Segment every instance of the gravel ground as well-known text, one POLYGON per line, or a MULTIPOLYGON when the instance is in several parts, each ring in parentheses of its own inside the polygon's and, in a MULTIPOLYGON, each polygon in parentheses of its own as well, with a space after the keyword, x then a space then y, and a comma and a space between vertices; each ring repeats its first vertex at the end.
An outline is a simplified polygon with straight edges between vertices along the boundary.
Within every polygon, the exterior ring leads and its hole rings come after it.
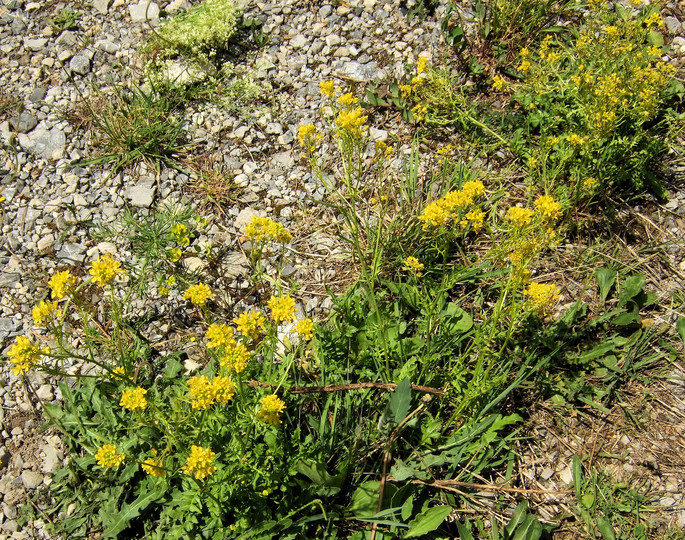
MULTIPOLYGON (((0 236, 0 342, 4 351, 15 336, 32 331, 31 310, 48 277, 57 267, 84 266, 114 246, 92 240, 88 233, 93 225, 114 223, 127 206, 142 212, 187 193, 193 178, 169 168, 158 174, 142 165, 133 173, 113 175, 99 167, 74 167, 70 165, 88 155, 93 138, 66 121, 69 114, 77 111, 81 95, 93 95, 92 89, 129 78, 141 64, 137 51, 150 32, 144 16, 148 1, 98 0, 67 3, 81 15, 78 29, 56 33, 49 21, 67 2, 4 0, 0 1, 0 95, 23 104, 23 113, 7 112, 0 120, 0 182, 2 229, 0 236), (12 172, 14 162, 20 165, 18 178, 12 172)), ((249 4, 245 9, 248 16, 262 21, 271 43, 259 51, 248 51, 241 60, 246 73, 260 89, 263 105, 235 110, 225 105, 191 105, 188 128, 196 151, 212 154, 241 189, 237 200, 216 216, 211 227, 196 242, 211 242, 227 251, 238 287, 246 269, 241 240, 242 228, 252 215, 267 215, 298 231, 316 199, 322 198, 296 140, 298 125, 311 121, 321 126, 319 82, 333 78, 348 84, 391 81, 405 74, 405 64, 414 64, 419 56, 438 57, 442 43, 435 19, 408 21, 405 8, 397 0, 368 0, 337 3, 287 1, 249 4)), ((39 401, 33 403, 22 381, 12 375, 4 362, 0 368, 0 501, 0 538, 46 537, 41 521, 19 530, 16 513, 28 495, 50 484, 52 474, 66 459, 56 434, 38 434, 41 402, 52 402, 60 397, 51 381, 38 374, 28 375, 39 401)), ((298 235, 291 248, 290 277, 311 284, 331 283, 336 277, 335 255, 341 254, 333 237, 322 228, 298 235)), ((654 212, 676 245, 684 245, 685 192, 679 191, 654 212)), ((682 5, 665 5, 672 60, 680 64, 685 53, 682 5)), ((300 303, 309 314, 331 306, 314 285, 300 291, 300 303)), ((186 1, 152 3, 147 13, 154 25, 160 7, 170 12, 181 9, 186 1)), ((374 125, 374 136, 381 139, 407 128, 391 123, 374 125)), ((682 250, 674 249, 674 264, 685 272, 682 250)))

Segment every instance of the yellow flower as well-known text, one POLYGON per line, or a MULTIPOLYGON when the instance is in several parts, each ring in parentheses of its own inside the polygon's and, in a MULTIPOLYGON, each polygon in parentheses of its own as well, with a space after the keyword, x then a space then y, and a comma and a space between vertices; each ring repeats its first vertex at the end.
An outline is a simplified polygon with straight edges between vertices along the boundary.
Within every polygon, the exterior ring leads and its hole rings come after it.
POLYGON ((124 390, 119 405, 132 411, 143 410, 147 407, 147 401, 145 397, 147 390, 137 386, 136 388, 124 390))
POLYGON ((213 462, 216 455, 211 449, 198 446, 192 445, 190 456, 188 458, 185 465, 182 469, 186 474, 194 476, 197 479, 202 479, 214 473, 217 469, 213 462))
POLYGON ((182 254, 182 250, 179 248, 172 248, 169 252, 169 260, 172 262, 176 262, 181 259, 182 254))
POLYGON ((576 134, 572 134, 566 137, 566 138, 569 143, 573 146, 576 146, 581 145, 585 142, 585 138, 580 136, 576 134))
POLYGON ((109 468, 119 466, 125 458, 124 454, 117 454, 117 449, 115 445, 109 444, 104 444, 98 451, 95 456, 97 463, 104 468, 109 468))
POLYGON ((39 345, 32 343, 28 337, 24 336, 18 336, 13 345, 7 353, 12 365, 11 368, 14 375, 18 375, 25 372, 34 367, 39 363, 41 356, 49 354, 50 350, 46 347, 41 349, 39 345))
POLYGON ((56 301, 50 302, 46 301, 42 301, 33 308, 32 315, 36 326, 43 326, 43 322, 49 322, 62 316, 62 311, 60 310, 56 301))
POLYGON ((303 147, 307 148, 312 147, 319 141, 324 137, 316 131, 316 127, 312 124, 306 124, 298 127, 298 140, 303 147))
POLYGON ((165 476, 165 472, 162 461, 159 459, 151 458, 147 458, 141 465, 142 469, 148 474, 152 476, 159 477, 165 476))
POLYGON ((170 231, 173 237, 180 241, 180 240, 185 239, 188 235, 188 229, 186 225, 178 223, 171 227, 170 231))
POLYGON ((423 229, 425 230, 431 227, 435 228, 446 224, 452 215, 440 204, 440 201, 436 201, 427 205, 423 213, 418 218, 423 224, 423 229))
POLYGON ((51 277, 48 283, 52 291, 52 298, 57 299, 64 298, 66 295, 76 283, 76 278, 70 274, 70 270, 65 270, 57 273, 51 277))
POLYGON ((104 287, 109 284, 115 279, 117 275, 124 273, 120 261, 116 261, 108 254, 99 257, 93 263, 89 272, 93 277, 92 281, 99 284, 104 287))
POLYGON ((248 312, 246 311, 241 313, 238 317, 233 319, 233 322, 242 335, 251 340, 257 339, 265 329, 265 320, 263 315, 258 312, 248 312))
POLYGON ((469 221, 474 232, 480 231, 483 227, 484 223, 485 213, 478 209, 473 210, 473 211, 466 213, 465 217, 469 221))
POLYGON ((272 296, 267 304, 271 312, 272 319, 276 322, 289 322, 293 320, 296 309, 295 300, 289 296, 279 297, 272 296))
POLYGON ((421 74, 425 72, 427 64, 427 58, 422 56, 418 58, 416 69, 417 73, 417 74, 421 74))
POLYGON ((522 48, 519 54, 523 58, 527 58, 530 54, 529 50, 526 48, 522 48))
POLYGON ((357 104, 359 100, 355 97, 353 93, 345 93, 340 96, 337 101, 341 105, 350 107, 357 104))
POLYGON ((250 359, 250 353, 246 347, 242 344, 234 344, 231 346, 225 347, 220 358, 220 364, 228 370, 238 374, 244 371, 250 359))
POLYGON ((295 332, 303 339, 308 341, 312 339, 314 332, 314 324, 311 318, 306 318, 299 321, 295 326, 295 332))
POLYGON ((414 116, 414 118, 416 122, 420 122, 424 120, 426 115, 428 111, 427 107, 420 104, 416 104, 411 110, 414 116))
POLYGON ((183 299, 186 299, 199 306, 204 306, 207 300, 211 299, 214 295, 208 285, 200 283, 188 287, 183 296, 183 299))
POLYGON ((645 19, 644 23, 648 28, 655 27, 661 27, 663 24, 663 20, 658 12, 655 12, 645 19))
POLYGON ((535 200, 535 206, 545 219, 557 220, 562 214, 562 210, 561 205, 550 196, 546 195, 542 195, 535 200))
POLYGON ((335 97, 335 85, 334 81, 331 80, 327 81, 321 82, 319 86, 321 94, 331 98, 335 97))
POLYGON ((266 423, 276 426, 281 423, 280 414, 285 408, 285 403, 275 395, 264 396, 260 401, 261 408, 257 415, 258 419, 266 423))
POLYGON ((365 128, 365 124, 368 118, 367 116, 363 115, 363 110, 360 106, 351 110, 340 110, 335 121, 336 125, 341 129, 345 130, 355 135, 360 135, 365 128))
POLYGON ((376 152, 376 159, 381 158, 381 157, 385 159, 389 158, 392 153, 392 147, 383 141, 376 141, 374 144, 376 152))
POLYGON ((528 288, 524 290, 524 294, 530 297, 530 304, 535 308, 542 312, 554 303, 560 297, 560 289, 554 284, 543 284, 535 282, 530 282, 528 288))
POLYGON ((501 76, 497 75, 493 78, 492 85, 493 89, 497 91, 502 91, 505 87, 506 82, 505 81, 501 76))
POLYGON ((470 200, 468 204, 472 203, 472 199, 478 196, 483 196, 485 193, 485 189, 484 185, 482 181, 477 180, 475 181, 468 181, 464 183, 461 190, 470 200))
POLYGON ((525 59, 519 64, 519 65, 517 69, 522 73, 526 73, 530 70, 531 64, 529 60, 525 59))
POLYGON ((513 222, 517 227, 522 227, 530 223, 534 214, 534 211, 530 209, 518 207, 510 207, 507 212, 506 218, 513 222))
POLYGON ((214 400, 214 393, 213 388, 206 375, 192 377, 187 382, 191 399, 191 405, 193 409, 208 409, 212 404, 214 400))
POLYGON ((245 235, 249 241, 256 243, 264 243, 273 241, 285 244, 291 241, 292 236, 282 224, 274 221, 267 217, 252 216, 250 223, 245 226, 245 235))
POLYGON ((112 370, 113 376, 118 379, 123 379, 126 373, 124 368, 120 366, 118 366, 112 370))
POLYGON ((399 87, 400 93, 400 97, 405 98, 409 97, 411 94, 412 90, 412 86, 410 85, 400 85, 399 87))
POLYGON ((597 183, 597 182, 596 178, 592 177, 587 177, 583 182, 583 187, 589 190, 593 188, 597 183))
POLYGON ((235 393, 235 383, 230 377, 222 376, 216 376, 211 383, 214 399, 219 403, 226 404, 232 399, 235 393))
POLYGON ((424 264, 420 262, 416 257, 410 256, 404 260, 405 265, 404 269, 412 272, 418 277, 422 276, 422 271, 424 267, 424 264))
POLYGON ((235 340, 233 337, 233 329, 229 326, 225 324, 211 324, 206 331, 205 337, 207 340, 207 348, 229 347, 235 345, 235 340))
POLYGON ((532 156, 530 156, 527 160, 527 164, 529 168, 535 168, 538 162, 538 159, 532 156))

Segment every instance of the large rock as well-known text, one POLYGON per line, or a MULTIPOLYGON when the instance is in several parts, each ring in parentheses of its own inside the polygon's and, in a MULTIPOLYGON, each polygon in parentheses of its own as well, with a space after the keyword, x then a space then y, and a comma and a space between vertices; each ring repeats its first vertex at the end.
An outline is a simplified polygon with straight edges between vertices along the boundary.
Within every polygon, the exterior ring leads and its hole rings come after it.
POLYGON ((126 193, 126 198, 128 198, 133 206, 144 208, 148 208, 152 205, 156 191, 156 183, 154 177, 145 176, 140 178, 137 184, 129 188, 126 193))
POLYGON ((63 157, 66 145, 66 136, 61 130, 55 127, 48 130, 43 127, 39 127, 29 134, 20 134, 19 141, 22 148, 28 152, 41 157, 47 160, 57 160, 63 157))
POLYGON ((146 0, 141 0, 138 4, 130 5, 129 8, 129 12, 133 23, 142 23, 149 21, 153 23, 157 23, 159 18, 159 7, 157 3, 146 0))

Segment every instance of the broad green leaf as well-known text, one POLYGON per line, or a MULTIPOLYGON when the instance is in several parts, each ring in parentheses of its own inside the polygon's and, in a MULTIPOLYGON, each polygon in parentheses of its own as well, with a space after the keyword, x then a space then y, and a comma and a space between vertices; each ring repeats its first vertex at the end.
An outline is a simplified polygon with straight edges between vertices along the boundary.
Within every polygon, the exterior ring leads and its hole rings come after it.
POLYGON ((630 313, 626 312, 628 313, 623 313, 619 315, 612 320, 612 324, 619 326, 627 326, 633 324, 639 324, 641 321, 639 317, 636 313, 630 313))
POLYGON ((605 302, 611 290, 615 283, 617 273, 613 270, 606 268, 601 268, 596 270, 596 278, 599 286, 600 292, 600 297, 603 303, 605 302))
POLYGON ((685 317, 680 316, 678 319, 675 326, 677 331, 684 343, 685 343, 685 317))
POLYGON ((525 520, 527 511, 528 505, 527 501, 522 501, 515 509, 509 522, 503 530, 505 537, 510 537, 516 530, 521 523, 525 520))
POLYGON ((647 40, 649 44, 659 47, 664 47, 664 38, 662 34, 657 31, 653 30, 648 33, 647 40))
POLYGON ((588 493, 589 494, 585 494, 580 498, 580 502, 583 507, 589 510, 593 507, 595 502, 595 498, 594 494, 588 493))
POLYGON ((594 359, 600 358, 604 356, 608 353, 614 351, 618 345, 616 341, 612 338, 605 342, 596 346, 592 349, 584 353, 579 356, 577 362, 581 363, 585 363, 590 361, 594 359))
POLYGON ((403 521, 408 521, 412 514, 413 510, 413 495, 410 495, 404 503, 401 508, 401 516, 403 521))
POLYGON ((377 509, 380 492, 380 481, 367 481, 360 485, 354 492, 349 508, 349 512, 356 517, 369 517, 374 515, 377 509))
POLYGON ((447 306, 447 308, 440 313, 440 317, 443 330, 450 334, 454 335, 467 332, 473 325, 473 318, 455 302, 450 302, 447 306))
POLYGON ((444 520, 450 513, 452 509, 450 506, 438 506, 434 507, 431 507, 420 514, 413 520, 409 523, 409 529, 404 537, 407 538, 419 537, 427 534, 435 530, 441 525, 444 520))
POLYGON ((627 278, 626 278, 623 284, 622 290, 619 296, 619 305, 622 306, 639 294, 642 290, 644 286, 645 278, 643 274, 636 274, 627 278))
POLYGON ((411 402, 411 384, 408 378, 405 378, 397 385, 390 399, 390 408, 395 424, 399 424, 408 415, 411 402))
POLYGON ((463 524, 456 522, 457 529, 459 533, 459 540, 475 540, 471 532, 470 527, 467 520, 467 522, 463 524))
POLYGON ((596 521, 596 525, 598 530, 602 536, 603 540, 615 540, 615 534, 612 526, 609 520, 602 516, 599 516, 596 521))
POLYGON ((512 540, 538 540, 542 534, 542 527, 535 515, 527 515, 525 520, 517 530, 512 540))
POLYGON ((332 476, 327 472, 325 464, 310 459, 306 460, 301 460, 296 463, 294 468, 298 472, 308 477, 315 484, 319 486, 330 488, 327 492, 332 495, 338 492, 344 480, 344 475, 340 475, 332 476))

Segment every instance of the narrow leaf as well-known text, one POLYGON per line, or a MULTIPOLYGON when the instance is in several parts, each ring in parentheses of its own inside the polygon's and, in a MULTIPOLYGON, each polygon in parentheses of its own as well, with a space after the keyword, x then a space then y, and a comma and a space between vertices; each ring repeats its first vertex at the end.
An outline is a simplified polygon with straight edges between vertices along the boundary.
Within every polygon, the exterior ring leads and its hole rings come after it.
POLYGON ((409 523, 409 529, 405 535, 405 538, 419 537, 427 534, 437 529, 452 510, 450 506, 435 506, 437 507, 432 507, 423 512, 409 523))
POLYGON ((678 319, 675 326, 677 331, 684 343, 685 343, 685 317, 680 316, 678 319))

